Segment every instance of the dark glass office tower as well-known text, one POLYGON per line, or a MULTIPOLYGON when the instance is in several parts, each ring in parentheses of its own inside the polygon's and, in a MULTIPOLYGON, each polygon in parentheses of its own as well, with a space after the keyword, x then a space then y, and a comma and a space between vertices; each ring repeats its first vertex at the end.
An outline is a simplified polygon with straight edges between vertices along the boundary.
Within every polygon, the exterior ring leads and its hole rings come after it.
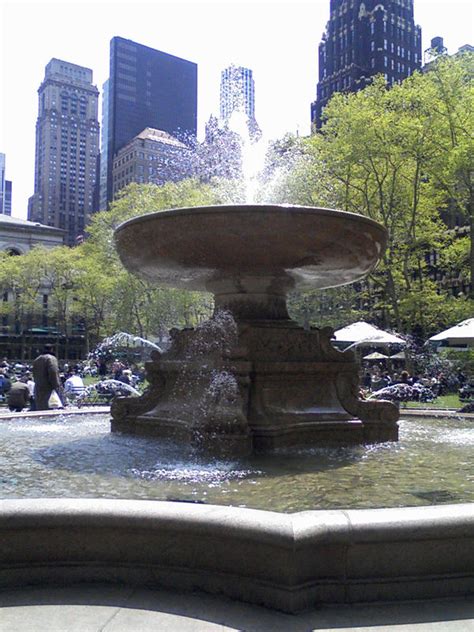
POLYGON ((112 174, 114 157, 116 153, 147 127, 161 130, 185 142, 192 142, 197 133, 197 64, 119 37, 114 37, 110 44, 110 75, 104 90, 103 143, 102 147, 101 200, 101 208, 105 208, 104 203, 112 201, 113 189, 112 174))
POLYGON ((367 0, 363 2, 352 0, 330 0, 330 17, 319 48, 319 81, 317 85, 317 99, 311 106, 311 117, 313 128, 320 129, 322 122, 322 111, 334 92, 355 92, 365 87, 374 75, 383 74, 389 86, 402 80, 421 67, 421 28, 414 23, 413 0, 385 0, 382 4, 377 0, 367 0))

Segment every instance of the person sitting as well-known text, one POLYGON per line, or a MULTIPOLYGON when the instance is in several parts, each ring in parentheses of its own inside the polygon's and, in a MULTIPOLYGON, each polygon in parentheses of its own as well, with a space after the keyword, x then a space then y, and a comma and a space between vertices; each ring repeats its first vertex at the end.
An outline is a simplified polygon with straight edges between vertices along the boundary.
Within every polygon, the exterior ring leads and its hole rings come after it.
POLYGON ((30 401, 30 390, 27 384, 27 379, 24 375, 19 381, 13 383, 7 394, 7 403, 10 411, 15 412, 22 412, 23 409, 27 407, 30 401))
POLYGON ((410 384, 411 380, 410 375, 407 370, 403 370, 401 373, 400 378, 400 383, 406 384, 410 384))
POLYGON ((85 386, 82 378, 77 367, 75 367, 71 376, 66 379, 64 386, 64 393, 69 399, 74 400, 85 390, 85 386))
POLYGON ((116 379, 121 382, 128 385, 131 385, 132 381, 132 371, 129 369, 123 369, 120 374, 116 379))

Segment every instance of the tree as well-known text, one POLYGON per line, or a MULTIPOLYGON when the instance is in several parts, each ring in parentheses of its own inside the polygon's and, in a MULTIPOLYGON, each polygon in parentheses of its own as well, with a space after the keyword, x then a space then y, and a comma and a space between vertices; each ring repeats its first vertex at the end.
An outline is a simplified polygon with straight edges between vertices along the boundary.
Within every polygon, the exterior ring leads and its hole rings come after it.
POLYGON ((387 228, 389 240, 379 266, 368 278, 364 286, 364 300, 355 297, 360 307, 366 300, 371 306, 371 311, 380 325, 408 331, 414 327, 428 333, 436 328, 447 304, 451 313, 465 310, 451 309, 455 302, 435 277, 464 260, 465 249, 454 235, 448 232, 442 218, 443 210, 454 204, 472 216, 472 80, 468 75, 472 64, 467 57, 444 62, 431 74, 417 73, 389 90, 382 77, 377 77, 369 87, 355 94, 335 94, 325 109, 326 122, 321 132, 301 143, 296 165, 278 186, 289 196, 285 201, 332 207, 363 214, 380 222, 387 228), (437 266, 432 265, 433 253, 438 253, 437 266))
POLYGON ((25 355, 25 331, 41 313, 41 305, 39 301, 42 289, 45 289, 44 281, 40 265, 44 249, 36 248, 21 256, 11 256, 4 253, 0 254, 1 259, 0 272, 0 291, 7 300, 2 300, 1 315, 13 324, 9 329, 12 334, 21 336, 21 359, 25 355))
POLYGON ((453 57, 439 56, 432 63, 426 76, 413 78, 415 83, 422 83, 424 94, 430 107, 430 117, 433 122, 431 132, 435 139, 437 150, 432 157, 427 169, 428 176, 445 196, 444 204, 465 220, 469 228, 470 240, 469 256, 470 298, 474 300, 474 136, 473 132, 474 108, 474 53, 466 52, 453 57))
POLYGON ((169 288, 159 288, 127 272, 120 262, 113 239, 113 233, 120 223, 133 217, 170 208, 191 207, 216 204, 221 201, 216 187, 190 179, 176 183, 168 183, 162 186, 132 184, 122 190, 118 199, 113 202, 109 210, 94 215, 87 229, 88 239, 79 247, 84 258, 83 271, 85 276, 79 297, 80 303, 86 306, 85 313, 89 315, 89 330, 94 332, 94 337, 103 333, 109 335, 117 331, 127 331, 144 338, 159 337, 168 327, 194 324, 211 313, 212 303, 209 296, 198 293, 192 293, 169 288), (99 300, 96 293, 101 289, 107 291, 108 305, 99 300), (102 277, 107 274, 107 280, 102 277))

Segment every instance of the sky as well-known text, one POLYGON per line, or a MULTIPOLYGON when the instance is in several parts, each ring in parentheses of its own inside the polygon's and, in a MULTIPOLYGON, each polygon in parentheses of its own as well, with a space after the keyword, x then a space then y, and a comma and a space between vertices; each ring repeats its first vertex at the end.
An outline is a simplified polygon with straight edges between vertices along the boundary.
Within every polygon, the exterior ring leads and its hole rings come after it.
MULTIPOLYGON (((112 36, 120 36, 196 63, 198 67, 198 137, 202 139, 205 124, 211 114, 219 114, 220 72, 231 63, 252 68, 255 84, 256 118, 266 139, 280 138, 287 132, 308 135, 310 130, 310 103, 315 100, 318 67, 317 60, 318 46, 329 16, 329 0, 215 0, 207 3, 196 0, 133 0, 129 2, 98 0, 47 2, 40 0, 0 0, 1 43, 0 48, 0 152, 6 154, 6 178, 13 181, 13 216, 26 219, 28 199, 34 189, 35 126, 38 108, 37 91, 44 77, 45 66, 54 57, 93 69, 93 83, 101 90, 109 72, 109 43, 112 36)), ((422 49, 428 48, 432 37, 442 36, 450 54, 466 43, 474 44, 474 5, 472 0, 415 0, 415 20, 422 28, 422 49)))

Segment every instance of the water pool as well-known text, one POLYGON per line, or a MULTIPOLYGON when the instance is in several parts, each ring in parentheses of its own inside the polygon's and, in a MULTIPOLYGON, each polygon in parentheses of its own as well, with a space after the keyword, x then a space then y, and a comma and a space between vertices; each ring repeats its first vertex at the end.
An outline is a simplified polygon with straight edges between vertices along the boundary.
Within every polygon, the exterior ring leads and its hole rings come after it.
POLYGON ((19 417, 0 421, 0 498, 79 497, 173 500, 245 507, 285 512, 338 508, 374 508, 474 502, 474 422, 455 419, 405 420, 400 421, 400 442, 374 445, 282 451, 270 456, 253 456, 245 459, 227 460, 204 459, 169 441, 110 433, 110 415, 84 415, 62 414, 55 417, 33 418, 19 417))

